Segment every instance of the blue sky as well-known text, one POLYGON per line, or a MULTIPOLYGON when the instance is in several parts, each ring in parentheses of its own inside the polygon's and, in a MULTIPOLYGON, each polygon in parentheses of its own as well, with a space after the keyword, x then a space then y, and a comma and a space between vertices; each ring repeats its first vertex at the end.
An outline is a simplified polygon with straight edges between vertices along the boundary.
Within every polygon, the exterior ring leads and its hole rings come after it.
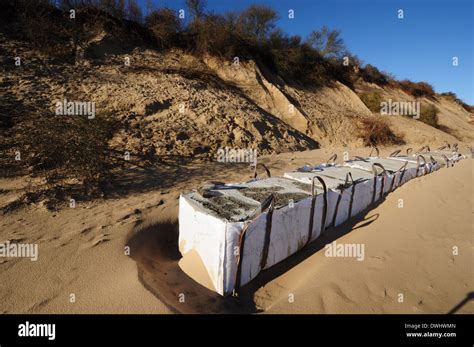
MULTIPOLYGON (((305 37, 308 33, 324 25, 340 30, 347 48, 367 63, 373 64, 380 69, 391 73, 398 79, 408 78, 414 81, 426 81, 432 84, 437 92, 453 91, 464 101, 474 105, 474 59, 473 55, 474 13, 474 1, 470 0, 286 0, 207 0, 207 11, 220 13, 230 10, 241 10, 253 3, 270 5, 280 14, 279 27, 289 34, 305 37), (290 8, 295 10, 295 18, 290 20, 287 13, 290 8), (401 8, 404 12, 404 19, 397 19, 397 12, 401 8), (452 63, 453 57, 458 57, 459 64, 456 68, 452 63)), ((177 9, 184 8, 184 0, 154 0, 155 6, 161 7, 165 6, 177 9)), ((146 0, 139 0, 143 5, 146 0)))

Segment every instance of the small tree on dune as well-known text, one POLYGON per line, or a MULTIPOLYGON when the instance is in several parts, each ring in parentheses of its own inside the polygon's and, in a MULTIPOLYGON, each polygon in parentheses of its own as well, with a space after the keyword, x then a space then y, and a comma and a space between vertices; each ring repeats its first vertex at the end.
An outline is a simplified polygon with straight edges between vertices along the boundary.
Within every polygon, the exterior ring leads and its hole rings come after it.
POLYGON ((241 13, 239 20, 239 22, 243 32, 249 36, 255 38, 259 41, 262 41, 267 38, 274 28, 278 19, 278 15, 272 8, 268 6, 258 5, 252 5, 241 13))
POLYGON ((142 12, 140 6, 138 5, 136 0, 128 0, 127 13, 127 19, 134 22, 141 23, 143 18, 142 12))
POLYGON ((192 16, 194 20, 201 20, 205 13, 206 1, 204 0, 186 0, 186 5, 192 16))
POLYGON ((321 30, 311 32, 307 39, 307 43, 316 50, 317 50, 320 55, 324 57, 334 56, 339 57, 345 52, 345 46, 343 41, 340 37, 340 31, 336 30, 331 30, 327 27, 323 26, 321 30))
POLYGON ((176 36, 181 29, 181 23, 179 19, 174 11, 168 8, 164 8, 151 12, 146 18, 145 22, 147 27, 152 31, 156 38, 161 48, 165 48, 169 47, 173 45, 176 38, 176 36))

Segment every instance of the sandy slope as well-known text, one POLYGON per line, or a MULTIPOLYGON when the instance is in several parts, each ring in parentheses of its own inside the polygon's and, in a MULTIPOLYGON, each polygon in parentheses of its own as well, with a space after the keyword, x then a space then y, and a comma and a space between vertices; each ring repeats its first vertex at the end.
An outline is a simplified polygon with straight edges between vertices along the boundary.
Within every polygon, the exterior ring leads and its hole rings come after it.
MULTIPOLYGON (((8 88, 0 104, 0 109, 14 125, 6 134, 12 138, 20 133, 22 123, 29 124, 41 114, 53 114, 57 101, 90 101, 95 103, 98 119, 112 118, 117 122, 117 128, 107 146, 114 152, 120 154, 129 152, 134 156, 153 158, 157 156, 186 156, 213 155, 220 147, 257 148, 260 153, 270 154, 331 146, 362 147, 359 121, 372 115, 355 92, 337 81, 331 86, 310 90, 286 85, 281 79, 250 61, 235 68, 231 63, 209 58, 202 61, 178 50, 162 53, 138 48, 125 54, 108 55, 102 60, 85 60, 82 65, 72 66, 67 64, 51 65, 47 71, 37 58, 42 56, 26 43, 10 40, 0 33, 0 49, 9 57, 19 52, 28 63, 20 70, 6 64, 0 78, 0 84, 8 88), (131 66, 124 66, 125 57, 131 59, 131 66)), ((407 143, 421 145, 427 142, 472 142, 474 128, 471 115, 456 104, 440 97, 436 104, 439 109, 439 120, 453 135, 431 127, 421 122, 397 116, 386 117, 395 133, 403 137, 407 143)), ((358 91, 377 89, 382 91, 384 99, 414 100, 401 90, 383 89, 373 85, 362 84, 358 91)))
MULTIPOLYGON (((472 209, 472 161, 466 161, 451 170, 444 170, 428 177, 423 177, 408 183, 388 196, 382 204, 365 215, 352 229, 356 229, 336 240, 340 243, 359 243, 365 245, 365 260, 360 262, 352 258, 334 258, 326 257, 323 249, 267 285, 259 294, 257 300, 270 313, 294 312, 351 313, 446 313, 473 291, 472 234, 473 230, 472 209), (452 251, 453 246, 459 247, 459 255, 455 256, 452 251), (294 294, 294 302, 289 304, 288 293, 294 294), (398 208, 398 199, 403 199, 404 207, 398 208), (398 302, 399 293, 404 294, 404 302, 398 302)), ((460 312, 474 312, 474 304, 471 300, 460 312)), ((351 226, 346 226, 340 233, 348 232, 351 226)))
POLYGON ((432 127, 409 117, 397 116, 387 116, 383 117, 389 122, 391 129, 398 134, 403 134, 404 140, 408 143, 429 143, 441 141, 446 141, 451 143, 461 141, 471 143, 474 139, 474 127, 473 120, 474 115, 462 108, 462 106, 446 97, 438 95, 434 100, 424 97, 417 99, 400 89, 395 89, 387 87, 383 88, 372 83, 358 82, 356 86, 357 93, 372 92, 378 92, 382 96, 382 100, 387 101, 419 102, 423 104, 433 105, 437 108, 438 124, 444 128, 443 131, 432 127))
MULTIPOLYGON (((250 171, 246 166, 215 163, 191 163, 177 169, 156 168, 161 181, 154 186, 129 191, 128 197, 119 197, 97 202, 81 203, 75 208, 52 213, 39 205, 3 215, 0 224, 0 239, 39 243, 39 259, 36 263, 26 259, 1 259, 0 264, 0 312, 18 313, 23 312, 47 313, 54 312, 153 312, 157 313, 178 312, 321 312, 447 312, 473 289, 472 247, 472 160, 467 160, 451 168, 411 182, 387 197, 386 201, 362 217, 370 221, 343 226, 302 252, 263 274, 259 279, 244 289, 239 300, 222 298, 196 283, 181 270, 176 238, 178 198, 181 191, 197 186, 209 178, 228 181, 249 179, 250 171), (324 256, 324 244, 339 236, 338 242, 365 243, 366 259, 361 262, 346 258, 328 258, 324 256), (398 293, 404 293, 405 299, 403 305, 397 302, 398 293), (397 208, 398 198, 404 199, 405 209, 397 208), (459 256, 452 256, 452 246, 459 246, 459 256), (124 244, 130 247, 130 258, 124 255, 124 244), (71 292, 76 295, 76 303, 69 302, 71 292), (185 294, 185 303, 179 301, 180 294, 185 294), (288 300, 290 294, 294 295, 294 303, 288 300)), ((261 158, 276 175, 307 162, 321 162, 330 156, 332 150, 317 150, 308 152, 288 153, 261 158)), ((18 182, 2 181, 1 206, 21 186, 18 182)), ((199 263, 182 259, 181 264, 190 274, 200 272, 199 263)), ((137 172, 129 172, 136 186, 155 177, 139 177, 137 172)), ((350 155, 366 154, 366 149, 350 151, 350 155)), ((463 307, 461 312, 474 312, 471 304, 463 307)), ((334 151, 342 154, 343 148, 334 151)))

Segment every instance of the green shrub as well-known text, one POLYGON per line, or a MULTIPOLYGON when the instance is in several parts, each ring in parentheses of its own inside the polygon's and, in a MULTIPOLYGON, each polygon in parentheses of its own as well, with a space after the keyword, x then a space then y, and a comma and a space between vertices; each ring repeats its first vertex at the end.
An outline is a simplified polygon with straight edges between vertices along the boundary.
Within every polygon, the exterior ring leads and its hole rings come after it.
POLYGON ((420 108, 420 118, 419 120, 433 127, 437 128, 439 127, 438 120, 438 110, 434 105, 430 104, 422 104, 420 108))
POLYGON ((360 98, 362 101, 369 109, 370 110, 375 113, 380 113, 382 98, 381 94, 378 92, 375 91, 371 92, 366 92, 360 95, 360 98))

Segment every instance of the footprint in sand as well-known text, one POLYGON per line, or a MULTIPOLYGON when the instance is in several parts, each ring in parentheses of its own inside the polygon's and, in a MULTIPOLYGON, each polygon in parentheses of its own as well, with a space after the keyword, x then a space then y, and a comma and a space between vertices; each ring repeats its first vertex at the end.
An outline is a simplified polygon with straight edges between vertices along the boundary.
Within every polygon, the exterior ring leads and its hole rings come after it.
POLYGON ((80 234, 83 235, 88 235, 93 229, 93 227, 88 227, 80 231, 80 234))
POLYGON ((26 238, 22 238, 20 237, 18 238, 12 238, 8 240, 6 240, 10 243, 21 243, 26 240, 26 238))
POLYGON ((123 217, 118 219, 118 222, 124 222, 129 219, 133 216, 135 216, 137 220, 138 219, 141 217, 142 213, 140 209, 136 209, 131 213, 129 213, 124 216, 123 217))
POLYGON ((90 241, 91 243, 91 248, 99 245, 106 242, 110 241, 110 240, 107 236, 110 234, 101 234, 90 241))

